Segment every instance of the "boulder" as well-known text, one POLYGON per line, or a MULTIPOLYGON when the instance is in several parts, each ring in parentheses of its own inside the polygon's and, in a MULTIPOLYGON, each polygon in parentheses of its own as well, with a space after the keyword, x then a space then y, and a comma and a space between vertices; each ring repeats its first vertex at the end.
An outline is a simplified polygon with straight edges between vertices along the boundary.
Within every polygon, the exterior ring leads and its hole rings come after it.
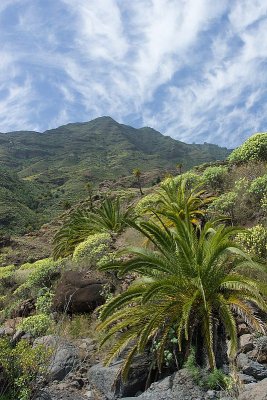
POLYGON ((242 353, 246 353, 254 349, 253 338, 254 337, 250 334, 245 334, 241 336, 240 336, 239 340, 239 344, 240 350, 242 353))
POLYGON ((265 335, 254 339, 255 349, 257 353, 255 357, 257 362, 263 363, 267 363, 267 336, 265 335))
POLYGON ((73 313, 86 313, 94 311, 95 308, 103 304, 105 301, 104 297, 102 296, 103 286, 110 282, 102 276, 100 277, 98 272, 91 271, 89 276, 87 272, 70 271, 65 271, 56 288, 53 305, 53 309, 57 311, 73 313))
POLYGON ((267 370, 266 366, 255 361, 250 361, 248 365, 244 368, 243 369, 243 373, 251 376, 258 380, 262 380, 266 378, 267 378, 267 370))
POLYGON ((123 361, 119 360, 113 363, 109 367, 105 367, 101 364, 97 364, 93 366, 88 370, 88 374, 87 376, 90 384, 99 392, 109 400, 119 397, 126 396, 133 396, 139 391, 144 391, 149 371, 149 365, 150 363, 148 358, 145 354, 135 357, 129 371, 128 379, 126 383, 122 383, 119 374, 123 361))
POLYGON ((239 353, 241 354, 238 354, 236 361, 238 369, 242 370, 246 368, 249 364, 250 361, 247 354, 239 353))
POLYGON ((64 379, 67 375, 69 373, 77 366, 79 362, 78 351, 76 347, 72 344, 56 336, 50 335, 42 337, 35 340, 33 346, 43 345, 51 349, 52 353, 50 363, 47 370, 47 377, 48 381, 53 381, 55 380, 60 381, 64 379))
POLYGON ((255 383, 257 382, 257 380, 251 376, 241 373, 238 373, 238 378, 240 382, 244 384, 255 383))
POLYGON ((249 358, 247 354, 240 353, 237 357, 237 367, 245 374, 253 377, 257 380, 261 380, 267 377, 267 366, 259 363, 260 362, 254 361, 253 361, 249 358))
POLYGON ((245 390, 239 395, 238 400, 267 400, 267 378, 266 378, 256 384, 250 385, 245 386, 245 390))
MULTIPOLYGON (((208 400, 222 398, 223 393, 218 394, 216 391, 212 390, 207 391, 197 386, 195 382, 193 381, 189 371, 185 369, 182 369, 172 375, 167 377, 160 381, 154 383, 143 393, 135 398, 139 400, 208 400)), ((120 400, 133 400, 133 397, 126 397, 120 400)), ((224 397, 225 400, 231 400, 231 397, 224 397)))

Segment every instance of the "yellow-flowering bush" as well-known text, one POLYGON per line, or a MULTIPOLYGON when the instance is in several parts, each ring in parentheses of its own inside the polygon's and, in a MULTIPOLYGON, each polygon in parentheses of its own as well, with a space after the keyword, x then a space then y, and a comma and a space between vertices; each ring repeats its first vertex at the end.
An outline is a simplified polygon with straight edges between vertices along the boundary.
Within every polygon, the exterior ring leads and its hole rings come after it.
POLYGON ((46 314, 38 314, 36 315, 30 316, 26 318, 18 325, 18 329, 30 334, 35 337, 41 336, 46 334, 49 333, 50 327, 51 329, 52 323, 50 317, 46 314))
POLYGON ((238 242, 242 244, 246 251, 251 254, 264 259, 267 257, 267 230, 264 226, 260 225, 257 225, 253 227, 248 229, 244 232, 238 234, 237 237, 238 242))
POLYGON ((10 286, 12 281, 13 281, 14 276, 15 266, 13 265, 7 265, 9 266, 0 267, 0 281, 3 286, 10 286))
POLYGON ((265 196, 267 196, 267 174, 257 178, 252 182, 250 187, 249 189, 249 193, 253 194, 257 199, 261 199, 265 196))
POLYGON ((62 261, 55 261, 51 258, 46 258, 48 259, 39 260, 34 263, 30 264, 31 263, 24 264, 16 271, 15 275, 15 279, 17 283, 21 283, 19 287, 14 291, 14 295, 20 298, 24 298, 30 296, 37 297, 40 288, 50 288, 55 278, 59 275, 62 265, 62 261))
POLYGON ((230 155, 228 159, 233 162, 240 163, 250 161, 267 161, 267 133, 257 133, 250 137, 249 139, 245 141, 243 145, 235 149, 230 155))
POLYGON ((91 235, 83 242, 78 245, 75 249, 73 256, 74 261, 78 262, 82 260, 86 260, 90 265, 95 265, 102 257, 108 253, 111 241, 111 235, 108 233, 99 233, 97 234, 91 235))
POLYGON ((1 394, 5 400, 6 399, 29 400, 36 392, 38 388, 38 383, 45 374, 47 370, 48 365, 51 354, 48 350, 41 345, 33 347, 26 341, 20 341, 14 348, 7 339, 0 339, 0 364, 3 371, 4 379, 4 384, 1 388, 1 394))

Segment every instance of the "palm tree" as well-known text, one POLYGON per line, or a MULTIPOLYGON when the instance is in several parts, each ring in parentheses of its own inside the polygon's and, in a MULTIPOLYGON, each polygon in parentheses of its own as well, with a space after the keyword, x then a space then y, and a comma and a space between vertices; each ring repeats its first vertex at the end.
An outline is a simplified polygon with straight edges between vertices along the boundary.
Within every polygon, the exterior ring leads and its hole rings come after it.
POLYGON ((158 200, 153 207, 151 206, 145 211, 149 214, 159 214, 164 217, 165 223, 169 226, 173 225, 172 221, 177 219, 177 215, 184 221, 185 215, 189 215, 190 219, 193 224, 199 224, 201 220, 207 213, 206 206, 214 201, 215 197, 208 195, 205 191, 201 189, 200 185, 195 185, 190 187, 187 177, 179 177, 179 179, 169 178, 164 182, 162 183, 160 188, 157 192, 159 196, 158 200))
POLYGON ((141 185, 141 181, 140 176, 141 178, 141 172, 139 168, 135 168, 133 171, 133 175, 137 178, 137 181, 141 196, 143 196, 144 193, 143 193, 141 185))
POLYGON ((56 234, 53 241, 53 256, 55 260, 61 257, 66 257, 72 254, 78 244, 87 239, 89 235, 100 232, 108 232, 112 234, 117 233, 121 233, 127 225, 128 221, 134 219, 133 207, 123 207, 119 199, 120 198, 113 199, 106 197, 98 209, 93 211, 86 209, 77 210, 71 215, 69 219, 59 230, 56 234))
POLYGON ((161 226, 150 221, 130 224, 153 243, 154 249, 129 247, 124 252, 131 256, 125 261, 118 260, 102 268, 105 270, 116 269, 121 276, 134 272, 141 278, 131 285, 127 291, 114 298, 103 307, 99 329, 106 332, 102 344, 114 335, 118 337, 118 341, 111 349, 106 359, 108 365, 120 352, 127 348, 128 352, 121 374, 125 380, 131 362, 135 354, 140 353, 152 342, 157 342, 157 362, 161 365, 171 330, 175 329, 179 351, 186 352, 194 342, 207 354, 209 366, 212 370, 216 368, 216 334, 219 323, 231 339, 231 356, 235 354, 237 348, 236 315, 241 315, 250 327, 259 332, 264 332, 264 324, 255 313, 256 309, 267 311, 267 305, 261 293, 267 288, 251 277, 251 270, 267 275, 262 266, 252 261, 232 239, 239 229, 208 222, 202 230, 192 226, 188 212, 183 220, 179 215, 173 222, 174 226, 170 229, 162 221, 161 226), (197 336, 201 340, 196 341, 197 336))
POLYGON ((182 163, 178 163, 177 162, 176 167, 179 171, 179 173, 181 176, 183 164, 182 163))
POLYGON ((93 210, 93 185, 91 183, 87 183, 85 186, 85 190, 86 189, 88 193, 88 197, 89 201, 90 209, 93 210))

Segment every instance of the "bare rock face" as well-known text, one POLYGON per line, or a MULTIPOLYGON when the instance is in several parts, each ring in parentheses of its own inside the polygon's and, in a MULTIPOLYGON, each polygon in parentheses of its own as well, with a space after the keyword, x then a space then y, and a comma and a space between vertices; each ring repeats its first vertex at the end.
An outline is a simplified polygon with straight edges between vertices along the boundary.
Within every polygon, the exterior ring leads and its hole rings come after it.
POLYGON ((73 313, 88 313, 94 311, 95 308, 103 304, 105 300, 101 293, 102 293, 104 285, 109 284, 109 282, 104 276, 100 277, 98 272, 94 275, 94 271, 91 271, 90 276, 86 272, 70 271, 66 271, 63 275, 57 286, 54 299, 53 308, 57 311, 73 313))
POLYGON ((238 400, 267 400, 267 378, 266 378, 256 384, 250 384, 245 386, 245 390, 239 395, 238 400))

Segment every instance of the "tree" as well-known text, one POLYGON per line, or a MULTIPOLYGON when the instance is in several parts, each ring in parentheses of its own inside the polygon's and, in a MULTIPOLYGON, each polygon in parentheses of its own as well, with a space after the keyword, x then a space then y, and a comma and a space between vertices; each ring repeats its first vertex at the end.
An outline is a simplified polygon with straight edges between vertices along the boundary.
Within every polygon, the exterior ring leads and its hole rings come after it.
POLYGON ((264 325, 255 312, 257 308, 266 311, 267 305, 261 293, 266 293, 266 286, 251 277, 251 270, 266 276, 266 271, 262 271, 263 267, 252 261, 231 238, 240 231, 235 228, 208 222, 202 230, 191 225, 189 214, 187 212, 183 219, 178 215, 171 230, 162 222, 161 227, 153 222, 146 221, 130 224, 154 244, 152 249, 131 247, 122 252, 129 255, 125 261, 118 260, 103 267, 104 270, 115 269, 121 276, 131 273, 137 273, 140 278, 129 287, 127 291, 119 295, 104 305, 101 311, 101 323, 98 329, 106 331, 102 344, 115 335, 119 339, 111 349, 106 359, 107 364, 119 355, 122 350, 128 349, 121 376, 125 379, 134 355, 142 352, 152 343, 157 343, 157 362, 160 367, 168 343, 171 331, 175 330, 177 342, 177 351, 187 354, 192 343, 197 347, 198 354, 207 354, 209 366, 213 371, 219 361, 216 350, 216 342, 219 330, 224 331, 231 339, 231 356, 237 351, 237 336, 235 316, 240 315, 255 331, 264 332, 264 325))
POLYGON ((180 176, 182 172, 183 163, 182 165, 182 163, 178 163, 177 162, 176 167, 178 169, 180 176))
POLYGON ((93 210, 93 185, 91 183, 87 183, 85 186, 86 189, 88 193, 89 202, 90 206, 90 209, 93 210))
POLYGON ((133 170, 133 174, 137 179, 137 181, 141 196, 143 196, 144 193, 143 193, 141 185, 141 173, 140 169, 136 168, 133 170))
POLYGON ((132 207, 123 207, 119 199, 120 198, 112 199, 108 197, 104 199, 99 208, 98 208, 93 211, 86 209, 80 209, 71 214, 69 220, 66 221, 56 234, 53 241, 53 255, 54 259, 67 256, 73 254, 76 246, 87 239, 90 235, 101 232, 116 233, 121 233, 123 229, 127 226, 128 220, 134 219, 134 215, 132 207))
POLYGON ((201 185, 197 184, 190 186, 189 181, 186 176, 183 176, 178 178, 170 178, 163 182, 159 191, 159 196, 156 207, 152 211, 156 212, 167 218, 168 221, 176 221, 178 215, 183 221, 187 214, 190 218, 191 222, 195 224, 199 223, 206 213, 205 207, 214 201, 215 197, 206 194, 204 190, 201 189, 201 185))

